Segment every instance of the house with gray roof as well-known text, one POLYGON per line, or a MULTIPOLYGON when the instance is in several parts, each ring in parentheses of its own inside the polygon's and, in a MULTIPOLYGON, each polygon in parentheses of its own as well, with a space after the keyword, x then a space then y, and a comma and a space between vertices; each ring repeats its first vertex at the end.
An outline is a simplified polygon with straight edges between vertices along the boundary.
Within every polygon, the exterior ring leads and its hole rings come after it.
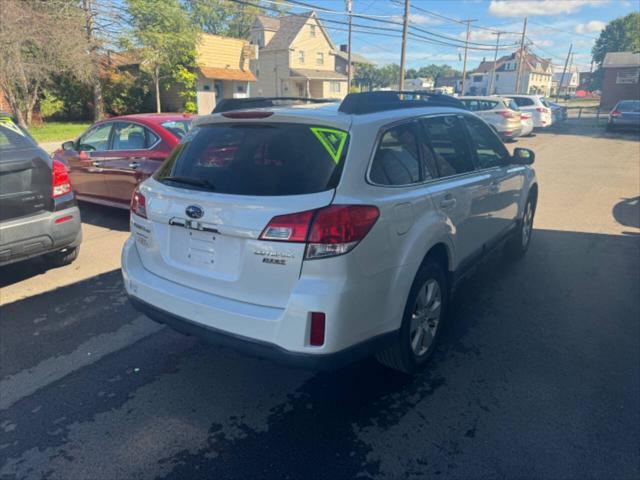
MULTIPOLYGON (((252 88, 252 96, 306 96, 320 98, 332 98, 341 99, 347 94, 346 53, 337 48, 315 13, 311 11, 303 14, 292 14, 280 17, 258 16, 251 27, 250 42, 259 47, 258 59, 252 61, 250 67, 257 81, 252 88)), ((366 60, 353 54, 352 63, 366 60)))

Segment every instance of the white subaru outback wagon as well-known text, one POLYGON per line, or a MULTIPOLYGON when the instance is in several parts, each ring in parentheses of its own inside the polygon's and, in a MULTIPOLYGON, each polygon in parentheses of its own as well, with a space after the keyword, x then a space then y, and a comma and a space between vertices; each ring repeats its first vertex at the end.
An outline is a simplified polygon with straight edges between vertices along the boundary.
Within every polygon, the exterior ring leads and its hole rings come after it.
POLYGON ((153 177, 140 184, 131 201, 131 234, 122 251, 122 268, 127 292, 134 306, 153 319, 180 331, 264 357, 272 357, 307 366, 330 368, 373 354, 384 364, 405 372, 416 372, 432 353, 444 320, 452 287, 474 263, 495 247, 506 245, 515 257, 528 249, 538 193, 531 150, 516 148, 512 156, 491 128, 450 96, 374 92, 348 95, 340 104, 312 104, 234 110, 202 117, 153 177))

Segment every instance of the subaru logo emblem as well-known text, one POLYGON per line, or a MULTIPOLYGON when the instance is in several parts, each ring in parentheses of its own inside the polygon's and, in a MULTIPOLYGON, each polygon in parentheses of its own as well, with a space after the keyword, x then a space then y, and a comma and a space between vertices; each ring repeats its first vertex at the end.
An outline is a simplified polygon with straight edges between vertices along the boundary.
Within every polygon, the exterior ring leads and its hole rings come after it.
POLYGON ((191 205, 186 208, 185 212, 188 217, 195 219, 197 219, 201 218, 204 214, 204 210, 199 206, 195 205, 191 205))

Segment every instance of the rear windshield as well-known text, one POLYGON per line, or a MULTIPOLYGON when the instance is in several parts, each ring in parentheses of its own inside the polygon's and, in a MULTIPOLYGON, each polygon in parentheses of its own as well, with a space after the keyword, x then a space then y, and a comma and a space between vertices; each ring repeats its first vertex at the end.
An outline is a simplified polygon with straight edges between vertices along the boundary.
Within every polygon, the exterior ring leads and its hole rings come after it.
POLYGON ((219 124, 198 126, 186 135, 154 177, 159 181, 183 188, 200 188, 228 194, 266 196, 300 195, 325 191, 335 187, 339 179, 348 145, 348 135, 345 131, 319 126, 281 123, 245 124, 219 124), (200 182, 201 186, 195 185, 194 180, 200 182))
POLYGON ((179 139, 182 139, 190 129, 192 121, 190 120, 173 120, 161 123, 161 126, 172 133, 176 137, 179 139))
MULTIPOLYGON (((8 117, 4 117, 0 116, 0 151, 19 150, 19 149, 32 148, 34 145, 27 133, 25 132, 8 117)), ((2 155, 0 155, 0 162, 2 159, 2 155)))
POLYGON ((519 106, 518 105, 513 99, 509 98, 508 98, 503 99, 503 100, 506 107, 512 110, 518 111, 519 110, 519 106))
POLYGON ((621 101, 618 105, 618 109, 622 111, 631 112, 640 112, 640 101, 621 101))

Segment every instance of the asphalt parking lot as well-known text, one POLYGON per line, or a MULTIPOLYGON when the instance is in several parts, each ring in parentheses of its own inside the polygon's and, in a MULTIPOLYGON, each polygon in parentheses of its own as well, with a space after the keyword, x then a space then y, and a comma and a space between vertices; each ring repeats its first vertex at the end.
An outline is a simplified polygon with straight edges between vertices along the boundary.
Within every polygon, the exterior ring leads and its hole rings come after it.
POLYGON ((640 479, 640 136, 636 133, 606 133, 590 121, 576 122, 509 145, 534 148, 540 191, 533 242, 527 256, 517 264, 502 261, 481 267, 457 292, 441 344, 425 373, 415 377, 401 376, 369 360, 332 373, 312 374, 216 348, 159 326, 134 311, 125 298, 119 267, 119 252, 128 232, 127 212, 83 205, 84 239, 79 259, 70 266, 47 271, 38 259, 0 269, 0 479, 45 479, 377 478, 640 479))

